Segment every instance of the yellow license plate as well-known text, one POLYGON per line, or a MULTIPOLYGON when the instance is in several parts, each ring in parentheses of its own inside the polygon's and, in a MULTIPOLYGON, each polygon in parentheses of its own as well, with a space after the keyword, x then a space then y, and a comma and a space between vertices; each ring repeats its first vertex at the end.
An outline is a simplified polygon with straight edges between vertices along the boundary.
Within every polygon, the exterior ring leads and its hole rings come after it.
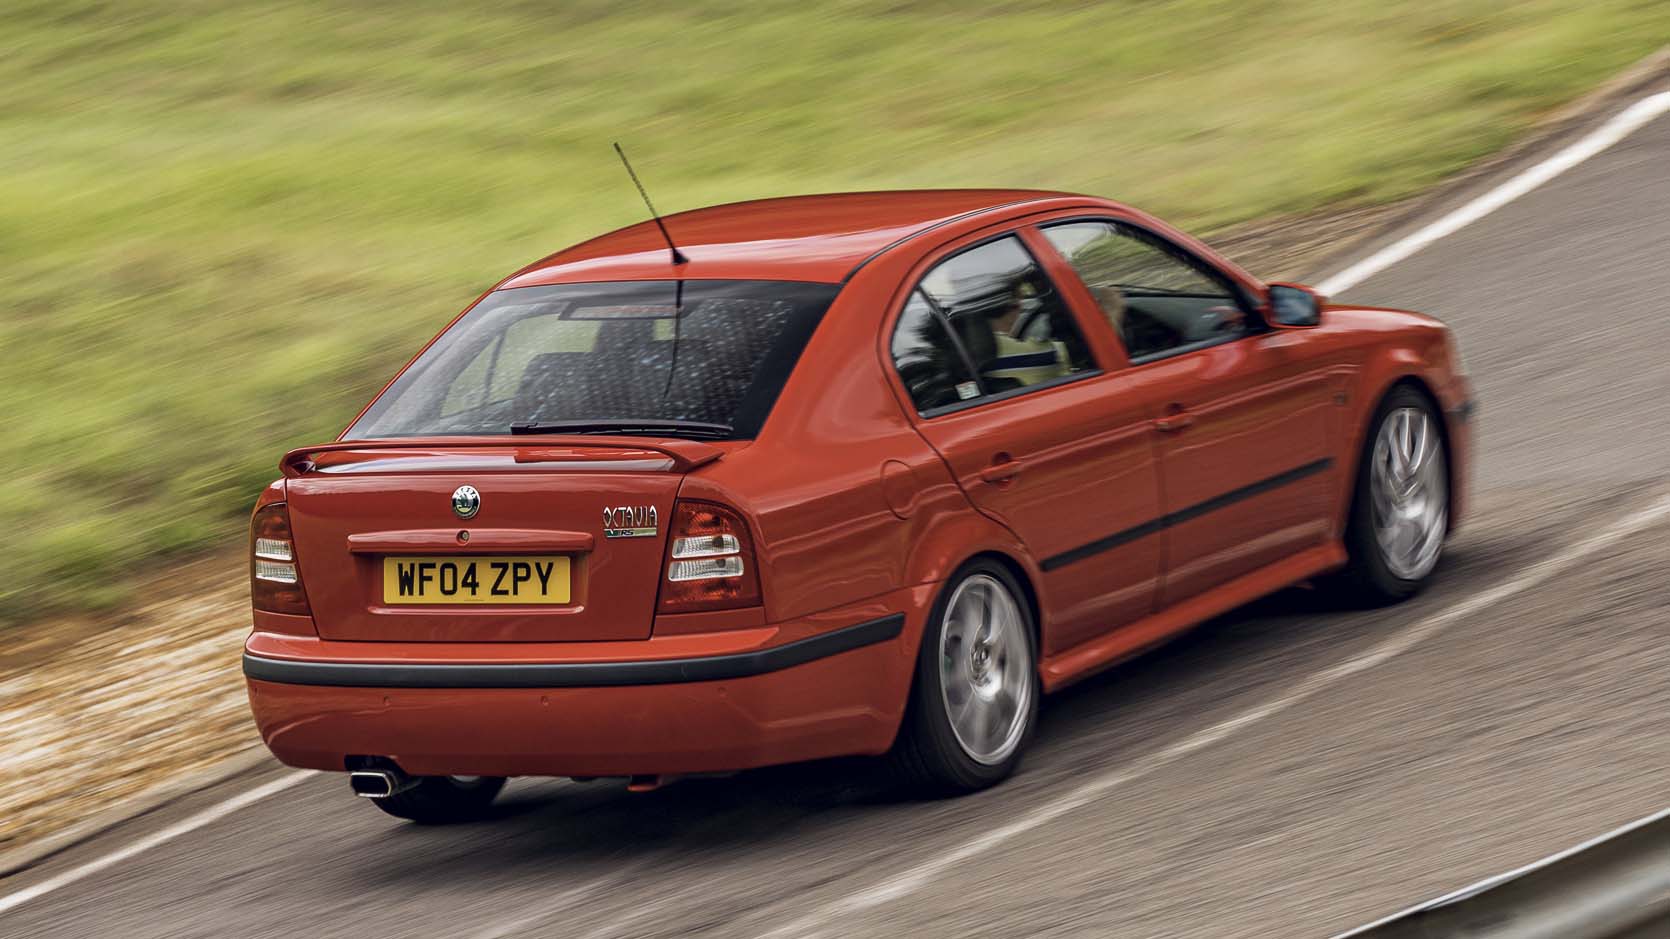
POLYGON ((565 556, 384 557, 384 603, 389 604, 546 604, 567 604, 570 599, 570 558, 565 556))

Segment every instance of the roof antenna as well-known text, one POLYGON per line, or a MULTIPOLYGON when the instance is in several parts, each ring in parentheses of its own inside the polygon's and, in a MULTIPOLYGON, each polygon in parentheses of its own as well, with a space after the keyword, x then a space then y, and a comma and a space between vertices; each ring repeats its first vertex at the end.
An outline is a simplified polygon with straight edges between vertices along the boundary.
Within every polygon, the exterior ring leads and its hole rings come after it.
POLYGON ((676 265, 688 264, 688 259, 677 247, 664 223, 651 202, 644 187, 631 166, 619 143, 615 142, 613 146, 651 214, 654 221, 666 241, 670 251, 672 263, 676 265))

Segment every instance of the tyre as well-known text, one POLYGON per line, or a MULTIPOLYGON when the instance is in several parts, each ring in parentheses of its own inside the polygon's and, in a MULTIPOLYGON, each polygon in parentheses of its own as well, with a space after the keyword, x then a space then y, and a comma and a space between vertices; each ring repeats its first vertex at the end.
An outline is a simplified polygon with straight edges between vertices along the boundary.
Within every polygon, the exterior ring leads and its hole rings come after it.
POLYGON ((371 800, 381 810, 391 815, 423 824, 444 824, 474 820, 482 817, 506 782, 504 777, 474 777, 432 776, 419 778, 415 785, 389 796, 371 800))
POLYGON ((949 580, 932 607, 919 650, 916 673, 904 721, 891 755, 896 774, 910 787, 935 795, 967 793, 991 786, 1013 773, 1036 725, 1040 692, 1036 663, 1035 626, 1030 608, 1012 573, 995 561, 977 560, 964 566, 949 580))
POLYGON ((1410 386, 1399 386, 1391 391, 1376 410, 1360 461, 1345 539, 1350 561, 1333 586, 1343 599, 1356 605, 1375 606, 1398 602, 1415 594, 1428 583, 1438 562, 1449 527, 1449 456, 1440 420, 1428 399, 1410 386))

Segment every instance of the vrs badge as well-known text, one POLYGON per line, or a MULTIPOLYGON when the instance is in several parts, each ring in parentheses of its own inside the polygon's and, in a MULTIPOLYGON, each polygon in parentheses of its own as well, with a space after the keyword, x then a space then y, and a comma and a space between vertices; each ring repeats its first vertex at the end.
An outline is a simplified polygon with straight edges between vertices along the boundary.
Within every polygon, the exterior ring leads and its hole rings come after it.
POLYGON ((657 535, 658 514, 654 505, 640 505, 628 506, 607 507, 603 509, 604 532, 605 538, 618 538, 651 537, 657 535))

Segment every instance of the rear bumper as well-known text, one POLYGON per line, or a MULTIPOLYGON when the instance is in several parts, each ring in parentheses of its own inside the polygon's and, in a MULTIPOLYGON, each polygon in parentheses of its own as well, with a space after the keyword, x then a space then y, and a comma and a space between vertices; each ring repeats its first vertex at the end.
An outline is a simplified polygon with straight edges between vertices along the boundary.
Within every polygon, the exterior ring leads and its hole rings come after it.
POLYGON ((920 617, 865 604, 864 617, 830 629, 820 623, 638 643, 570 644, 564 659, 508 660, 536 650, 505 645, 346 643, 255 633, 246 647, 244 665, 252 709, 265 743, 283 763, 340 772, 349 756, 385 756, 416 775, 624 775, 717 772, 838 755, 883 752, 891 743, 902 715, 914 664, 920 617), (639 658, 610 657, 606 646, 637 648, 639 658), (669 655, 699 647, 708 654, 669 655))

